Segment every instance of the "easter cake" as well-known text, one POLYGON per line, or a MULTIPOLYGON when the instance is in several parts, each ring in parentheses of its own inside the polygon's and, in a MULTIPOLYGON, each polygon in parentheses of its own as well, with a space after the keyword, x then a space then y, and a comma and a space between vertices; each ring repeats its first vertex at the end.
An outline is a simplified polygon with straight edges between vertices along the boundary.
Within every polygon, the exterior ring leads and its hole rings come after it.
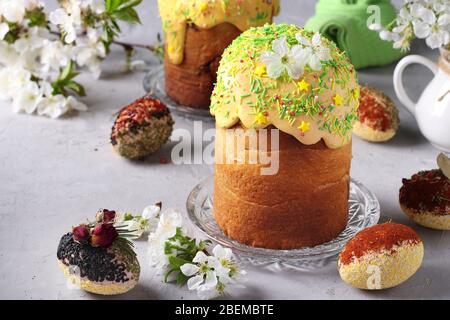
POLYGON ((352 126, 357 116, 359 89, 356 73, 347 56, 337 48, 335 44, 316 33, 312 33, 292 25, 282 24, 267 24, 261 27, 252 28, 240 35, 225 51, 218 70, 218 78, 211 100, 211 111, 216 121, 216 142, 214 196, 214 216, 219 226, 229 237, 251 246, 280 249, 287 249, 318 245, 331 240, 344 230, 348 221, 349 174, 352 151, 352 126), (224 159, 230 156, 230 146, 243 135, 251 135, 251 132, 261 133, 263 129, 270 129, 266 140, 256 133, 256 143, 246 143, 244 148, 237 149, 233 159, 224 159), (258 159, 270 155, 278 155, 279 169, 273 174, 261 174, 264 164, 247 161, 256 154, 258 159), (265 142, 278 138, 278 149, 266 148, 265 142))
POLYGON ((280 0, 160 0, 158 2, 165 38, 165 82, 167 95, 180 105, 196 108, 208 108, 210 104, 210 97, 216 78, 216 73, 220 59, 224 49, 242 32, 253 26, 258 26, 271 21, 273 16, 278 14, 280 0))

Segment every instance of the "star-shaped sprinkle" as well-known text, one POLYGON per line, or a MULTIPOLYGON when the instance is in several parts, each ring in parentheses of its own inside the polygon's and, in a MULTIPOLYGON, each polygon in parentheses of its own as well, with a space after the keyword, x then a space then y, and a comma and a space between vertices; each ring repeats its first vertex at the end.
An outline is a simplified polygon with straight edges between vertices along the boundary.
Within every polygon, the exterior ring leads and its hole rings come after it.
POLYGON ((199 9, 201 13, 205 12, 208 8, 208 2, 203 2, 199 5, 199 9))
POLYGON ((334 104, 337 106, 341 106, 343 102, 343 99, 341 95, 337 94, 333 97, 334 104))
POLYGON ((266 66, 264 65, 260 65, 256 67, 254 73, 257 76, 261 77, 265 75, 266 73, 266 66))
POLYGON ((300 125, 298 127, 302 133, 308 132, 310 129, 310 123, 305 121, 301 121, 300 125))
POLYGON ((169 54, 173 53, 175 50, 173 46, 172 45, 168 45, 168 48, 167 49, 169 54))
POLYGON ((299 87, 300 91, 306 91, 308 90, 310 85, 309 83, 304 80, 306 79, 302 79, 301 81, 297 83, 298 87, 299 87))
POLYGON ((256 119, 255 119, 258 124, 266 124, 267 122, 266 116, 262 113, 258 113, 256 116, 256 119))

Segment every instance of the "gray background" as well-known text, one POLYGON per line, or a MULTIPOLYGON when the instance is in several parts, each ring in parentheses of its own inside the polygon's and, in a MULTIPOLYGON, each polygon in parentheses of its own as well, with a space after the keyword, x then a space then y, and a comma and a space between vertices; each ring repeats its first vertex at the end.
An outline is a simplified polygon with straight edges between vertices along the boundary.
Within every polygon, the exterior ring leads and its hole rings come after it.
MULTIPOLYGON (((124 56, 117 47, 103 65, 104 71, 101 80, 94 80, 85 74, 80 79, 87 89, 88 97, 83 100, 91 107, 88 112, 55 120, 34 116, 13 114, 7 102, 0 105, 0 298, 39 299, 103 299, 78 290, 69 290, 56 262, 56 248, 61 235, 69 230, 71 226, 91 218, 99 207, 137 212, 147 205, 160 199, 167 207, 177 207, 184 212, 186 197, 195 185, 213 172, 212 166, 202 165, 178 166, 159 163, 159 155, 169 156, 173 142, 166 145, 159 154, 143 162, 130 162, 112 153, 109 143, 109 136, 115 112, 144 93, 142 86, 143 73, 125 73, 121 71, 124 56)), ((414 227, 424 240, 426 253, 422 268, 407 282, 396 288, 379 292, 368 292, 352 288, 340 280, 334 261, 321 268, 302 271, 282 268, 271 269, 246 266, 249 275, 246 289, 232 291, 234 298, 273 299, 369 299, 450 298, 450 241, 449 232, 431 231, 412 224, 401 211, 398 204, 398 192, 402 177, 407 177, 419 170, 435 167, 436 150, 420 135, 415 120, 400 105, 393 92, 392 79, 394 64, 386 67, 361 70, 360 81, 377 87, 393 97, 400 109, 401 125, 395 139, 383 144, 372 144, 355 138, 351 175, 363 183, 376 194, 381 204, 382 215, 414 227)), ((173 284, 164 284, 146 262, 146 241, 138 241, 137 248, 142 268, 141 279, 136 289, 129 293, 115 298, 176 299, 196 298, 195 294, 173 284)), ((143 24, 130 28, 125 26, 123 39, 130 42, 153 43, 161 29, 155 1, 145 0, 139 10, 143 24)), ((314 13, 314 1, 282 0, 282 12, 274 21, 294 23, 300 26, 314 13)), ((420 67, 410 67, 406 73, 407 89, 416 99, 432 75, 420 67)), ((421 41, 413 46, 413 53, 425 55, 436 61, 438 52, 429 50, 421 41)), ((176 117, 176 128, 191 128, 191 121, 176 117)), ((144 59, 152 60, 148 52, 139 52, 144 59)), ((55 1, 45 1, 51 7, 55 1)), ((211 127, 212 123, 205 123, 204 127, 211 127)))

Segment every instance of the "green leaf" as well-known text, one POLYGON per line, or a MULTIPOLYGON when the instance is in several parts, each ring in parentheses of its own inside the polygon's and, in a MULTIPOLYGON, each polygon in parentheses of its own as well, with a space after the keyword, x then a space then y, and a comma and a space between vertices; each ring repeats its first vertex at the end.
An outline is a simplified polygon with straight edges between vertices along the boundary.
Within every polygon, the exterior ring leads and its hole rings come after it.
POLYGON ((25 15, 25 18, 29 20, 28 26, 31 27, 37 26, 42 27, 47 27, 47 24, 46 15, 42 8, 39 8, 32 11, 27 11, 25 15))
POLYGON ((117 10, 121 10, 134 7, 139 5, 142 1, 143 0, 124 0, 126 1, 121 1, 123 2, 117 9, 117 10))
POLYGON ((200 251, 203 251, 207 246, 211 244, 211 241, 207 240, 201 240, 198 245, 197 249, 200 251))
POLYGON ((140 23, 140 19, 138 14, 135 9, 131 8, 127 8, 122 10, 114 12, 112 15, 115 18, 122 21, 130 23, 140 23))
POLYGON ((185 284, 188 280, 189 278, 181 272, 179 272, 176 279, 176 283, 181 286, 185 284))
POLYGON ((173 269, 178 269, 183 265, 187 263, 191 263, 190 261, 174 256, 168 256, 169 263, 173 269))
POLYGON ((105 11, 109 13, 113 12, 122 4, 123 0, 106 0, 105 3, 105 11))
POLYGON ((75 64, 73 60, 71 60, 65 67, 60 74, 60 75, 58 78, 58 80, 64 81, 70 77, 70 75, 74 72, 75 64))
POLYGON ((119 32, 121 31, 120 27, 115 20, 111 20, 111 26, 112 24, 111 30, 119 32))
POLYGON ((86 96, 85 88, 80 84, 72 80, 69 80, 65 85, 66 88, 71 90, 78 94, 78 95, 82 96, 86 96))
POLYGON ((53 95, 60 94, 67 95, 67 89, 74 92, 81 96, 85 96, 86 94, 85 89, 82 85, 77 82, 73 80, 73 79, 80 74, 75 70, 76 66, 74 61, 72 59, 60 72, 60 74, 56 81, 52 83, 53 95))
POLYGON ((8 22, 9 31, 5 35, 3 40, 10 44, 14 43, 15 41, 19 39, 21 28, 17 23, 12 23, 8 22))
POLYGON ((166 282, 167 284, 168 278, 170 275, 171 274, 176 271, 178 270, 172 269, 167 272, 166 273, 164 277, 164 282, 166 282))
POLYGON ((124 221, 129 221, 133 219, 134 218, 132 214, 130 213, 125 213, 124 216, 124 221))

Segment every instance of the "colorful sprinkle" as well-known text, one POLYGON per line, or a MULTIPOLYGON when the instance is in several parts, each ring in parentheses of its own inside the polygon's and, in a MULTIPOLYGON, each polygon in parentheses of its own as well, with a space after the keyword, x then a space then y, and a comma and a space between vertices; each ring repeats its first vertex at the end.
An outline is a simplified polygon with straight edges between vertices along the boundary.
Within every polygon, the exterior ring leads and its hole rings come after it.
POLYGON ((310 123, 305 121, 301 121, 301 122, 298 128, 303 133, 308 132, 310 129, 310 123))
POLYGON ((257 123, 263 125, 267 123, 267 119, 265 115, 262 113, 258 113, 255 118, 256 122, 257 123))
POLYGON ((337 106, 341 106, 343 103, 343 99, 341 95, 337 94, 333 97, 334 104, 337 106))
POLYGON ((301 81, 297 83, 298 87, 299 87, 300 91, 306 91, 308 90, 310 85, 309 83, 304 80, 306 79, 302 79, 301 81))
POLYGON ((265 75, 266 73, 266 66, 264 65, 260 65, 256 67, 254 73, 257 76, 261 77, 265 75))
POLYGON ((200 12, 203 13, 208 9, 208 2, 204 2, 200 4, 199 7, 200 12))

